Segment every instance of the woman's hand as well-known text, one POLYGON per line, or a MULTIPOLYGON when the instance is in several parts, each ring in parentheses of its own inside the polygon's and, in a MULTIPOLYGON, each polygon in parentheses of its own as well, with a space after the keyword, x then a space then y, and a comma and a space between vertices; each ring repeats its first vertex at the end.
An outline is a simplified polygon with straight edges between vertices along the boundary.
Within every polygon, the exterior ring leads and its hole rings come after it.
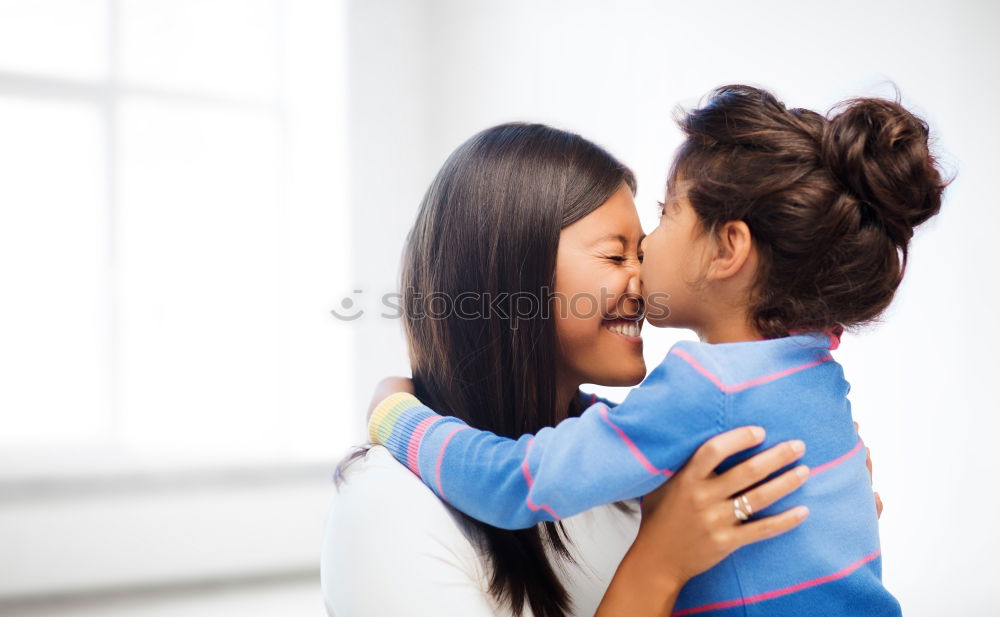
MULTIPOLYGON (((883 504, 878 491, 874 491, 874 498, 876 506, 877 517, 880 518, 883 510, 883 504)), ((869 474, 870 482, 873 482, 872 460, 871 459, 870 449, 866 447, 866 464, 869 474)), ((854 421, 854 425, 856 432, 859 432, 859 424, 854 421)))
POLYGON ((753 489, 747 489, 801 457, 805 448, 801 440, 781 443, 718 475, 713 470, 729 456, 760 444, 764 438, 764 430, 758 427, 745 427, 721 434, 705 442, 680 471, 668 482, 645 496, 642 506, 642 519, 637 537, 618 570, 597 612, 596 617, 658 615, 669 614, 679 591, 690 578, 710 568, 740 547, 784 533, 801 523, 809 513, 803 505, 769 517, 742 524, 735 516, 733 498, 744 495, 754 511, 760 511, 798 489, 809 477, 808 467, 800 465, 753 489))
POLYGON ((380 402, 390 395, 399 392, 415 393, 414 385, 411 379, 405 377, 391 376, 383 379, 377 384, 366 415, 366 422, 371 419, 371 414, 380 402))
POLYGON ((810 477, 806 465, 800 465, 763 485, 748 491, 746 489, 800 458, 806 449, 802 441, 790 441, 777 445, 719 475, 713 471, 723 460, 736 453, 763 442, 764 430, 759 428, 741 428, 720 435, 704 443, 675 478, 647 495, 643 501, 643 515, 639 533, 642 540, 657 545, 658 550, 670 554, 670 562, 662 564, 665 571, 684 581, 710 568, 741 546, 779 535, 801 523, 809 512, 803 505, 780 514, 742 524, 734 514, 733 498, 739 494, 746 497, 753 511, 760 511, 799 488, 810 477))

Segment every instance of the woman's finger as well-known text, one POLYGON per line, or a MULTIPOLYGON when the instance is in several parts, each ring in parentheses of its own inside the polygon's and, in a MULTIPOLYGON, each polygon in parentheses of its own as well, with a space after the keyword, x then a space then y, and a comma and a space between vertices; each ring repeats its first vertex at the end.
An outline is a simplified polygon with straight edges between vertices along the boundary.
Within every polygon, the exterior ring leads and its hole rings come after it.
POLYGON ((736 546, 740 547, 779 535, 795 527, 807 518, 809 511, 806 506, 797 506, 779 514, 760 519, 736 526, 733 537, 736 546))
MULTIPOLYGON (((873 476, 872 467, 872 463, 871 459, 870 450, 866 446, 866 466, 869 473, 870 481, 872 481, 872 474, 873 476)), ((860 430, 858 422, 855 421, 853 422, 855 430, 860 440, 860 430)))
POLYGON ((800 465, 761 485, 744 493, 740 497, 745 497, 753 512, 759 512, 800 488, 810 476, 808 466, 800 465))
POLYGON ((760 427, 748 426, 731 430, 713 437, 702 444, 686 464, 696 478, 705 478, 710 476, 718 465, 727 458, 732 455, 760 444, 765 439, 765 430, 760 427))
POLYGON ((805 444, 800 440, 791 440, 776 445, 735 466, 721 475, 716 482, 721 493, 725 496, 734 495, 761 481, 777 471, 799 459, 805 451, 805 444))

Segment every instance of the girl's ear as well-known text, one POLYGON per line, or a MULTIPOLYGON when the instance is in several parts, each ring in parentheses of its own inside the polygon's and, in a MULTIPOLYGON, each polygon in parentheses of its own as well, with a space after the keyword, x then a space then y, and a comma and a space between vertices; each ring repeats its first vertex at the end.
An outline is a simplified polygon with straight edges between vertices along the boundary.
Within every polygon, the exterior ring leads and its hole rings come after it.
POLYGON ((728 221, 720 227, 716 236, 716 252, 709 265, 707 276, 708 280, 725 280, 730 279, 739 274, 746 266, 751 254, 753 246, 752 236, 746 223, 742 221, 728 221))

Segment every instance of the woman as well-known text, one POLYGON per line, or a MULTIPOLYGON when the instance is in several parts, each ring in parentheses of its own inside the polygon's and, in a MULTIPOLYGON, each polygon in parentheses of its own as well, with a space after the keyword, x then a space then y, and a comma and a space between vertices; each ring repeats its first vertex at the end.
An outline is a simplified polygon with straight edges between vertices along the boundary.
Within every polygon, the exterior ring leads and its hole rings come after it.
MULTIPOLYGON (((417 396, 435 409, 502 436, 518 436, 578 414, 585 406, 578 389, 582 383, 622 386, 637 384, 645 374, 639 330, 643 308, 638 297, 641 229, 632 199, 636 184, 631 172, 600 148, 578 136, 539 125, 509 124, 484 131, 461 146, 445 163, 426 194, 405 250, 402 283, 405 328, 417 396)), ((450 509, 380 447, 352 457, 338 469, 342 483, 330 514, 323 558, 323 585, 329 613, 339 615, 562 615, 663 614, 687 579, 711 566, 738 547, 791 529, 802 520, 788 513, 741 526, 734 520, 730 499, 799 457, 788 444, 779 445, 718 477, 711 471, 728 456, 762 441, 749 427, 707 441, 676 479, 645 498, 641 517, 634 501, 601 507, 563 521, 517 531, 492 528, 450 509)), ((755 503, 769 504, 799 487, 801 479, 786 473, 755 489, 755 503)))

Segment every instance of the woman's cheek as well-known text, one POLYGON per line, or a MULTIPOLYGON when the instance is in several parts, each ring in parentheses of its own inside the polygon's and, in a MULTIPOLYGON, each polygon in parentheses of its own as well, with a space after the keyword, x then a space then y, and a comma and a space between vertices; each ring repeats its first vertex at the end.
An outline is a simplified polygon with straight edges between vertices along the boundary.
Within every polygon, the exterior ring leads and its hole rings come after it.
POLYGON ((556 313, 557 325, 556 331, 559 347, 565 363, 578 373, 587 366, 588 362, 587 354, 589 349, 593 346, 591 327, 583 320, 575 318, 570 314, 563 313, 564 317, 556 313))

